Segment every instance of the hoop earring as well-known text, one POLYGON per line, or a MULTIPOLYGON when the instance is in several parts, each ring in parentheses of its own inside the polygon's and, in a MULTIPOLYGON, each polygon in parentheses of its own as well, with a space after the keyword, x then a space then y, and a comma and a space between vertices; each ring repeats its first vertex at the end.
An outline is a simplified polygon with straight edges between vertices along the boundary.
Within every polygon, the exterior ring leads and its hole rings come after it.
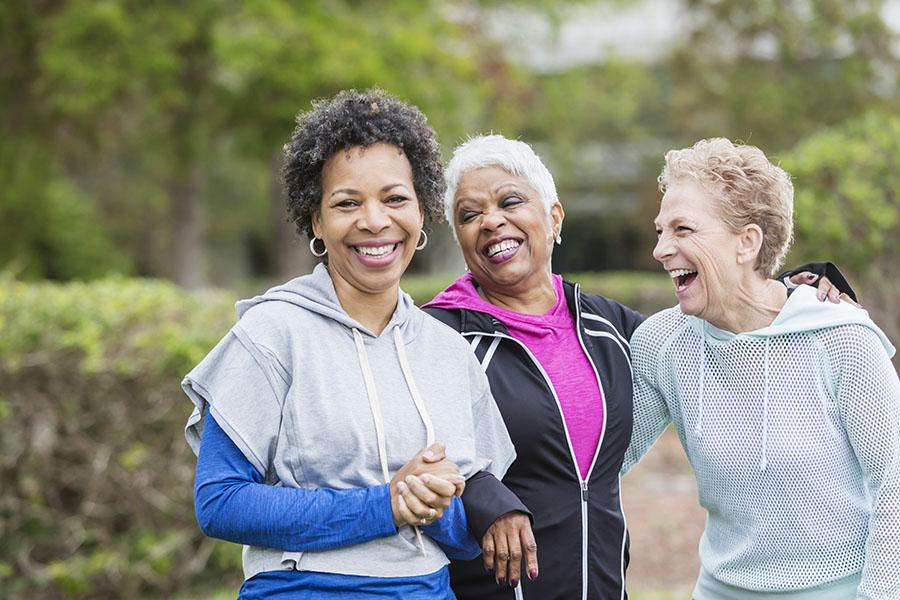
POLYGON ((324 240, 323 243, 323 251, 320 253, 316 253, 314 245, 316 241, 320 240, 320 238, 314 237, 310 239, 309 246, 310 251, 312 255, 318 258, 325 256, 327 253, 327 249, 324 245, 324 240))
POLYGON ((421 233, 419 243, 415 247, 416 250, 421 250, 426 247, 428 242, 428 238, 427 234, 423 228, 420 233, 421 233))

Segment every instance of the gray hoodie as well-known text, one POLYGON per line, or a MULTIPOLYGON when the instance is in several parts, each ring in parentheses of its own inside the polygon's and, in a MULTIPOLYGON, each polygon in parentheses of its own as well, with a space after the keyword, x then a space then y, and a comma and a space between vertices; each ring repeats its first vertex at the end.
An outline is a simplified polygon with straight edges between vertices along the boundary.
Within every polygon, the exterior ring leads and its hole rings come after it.
MULTIPOLYGON (((483 469, 501 479, 516 455, 484 375, 468 344, 453 330, 417 309, 409 296, 400 291, 397 307, 387 327, 378 337, 350 317, 340 305, 327 269, 319 264, 311 275, 300 277, 252 299, 236 303, 239 321, 215 348, 185 378, 181 385, 195 406, 186 426, 186 439, 196 453, 199 449, 201 416, 207 404, 220 425, 247 458, 271 484, 311 489, 324 488, 342 489, 382 485, 419 450, 435 441, 441 441, 466 478, 483 469)), ((244 578, 266 571, 289 569, 381 577, 416 576, 434 572, 449 562, 436 544, 407 525, 395 535, 356 545, 327 551, 291 552, 244 546, 244 578)))

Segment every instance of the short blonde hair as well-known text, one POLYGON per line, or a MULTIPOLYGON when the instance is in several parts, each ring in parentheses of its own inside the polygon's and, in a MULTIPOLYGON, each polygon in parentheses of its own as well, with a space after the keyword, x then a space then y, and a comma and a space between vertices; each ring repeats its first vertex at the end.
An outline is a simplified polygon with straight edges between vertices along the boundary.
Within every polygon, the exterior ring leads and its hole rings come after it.
POLYGON ((679 180, 692 179, 717 191, 715 198, 720 201, 720 217, 735 233, 748 224, 756 224, 761 228, 763 235, 762 245, 756 260, 755 269, 768 277, 773 276, 783 260, 791 243, 793 234, 793 187, 789 174, 769 161, 759 148, 747 145, 736 145, 726 138, 712 138, 699 141, 689 148, 668 151, 665 156, 665 164, 658 178, 659 190, 664 193, 667 187, 679 180))

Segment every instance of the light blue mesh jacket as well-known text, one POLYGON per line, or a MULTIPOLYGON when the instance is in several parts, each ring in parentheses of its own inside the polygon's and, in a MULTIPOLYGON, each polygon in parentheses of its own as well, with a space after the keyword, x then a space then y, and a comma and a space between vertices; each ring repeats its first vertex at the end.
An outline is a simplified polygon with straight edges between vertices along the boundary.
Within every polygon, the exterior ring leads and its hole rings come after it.
POLYGON ((723 331, 698 318, 685 315, 676 307, 652 316, 636 330, 631 341, 635 384, 633 437, 622 470, 626 472, 645 454, 670 422, 674 424, 697 479, 700 503, 708 512, 706 527, 700 542, 700 562, 708 576, 728 586, 755 592, 770 592, 774 598, 859 576, 856 599, 900 599, 900 383, 890 360, 895 350, 863 309, 817 301, 814 289, 802 285, 792 294, 776 319, 765 329, 738 334, 723 331))

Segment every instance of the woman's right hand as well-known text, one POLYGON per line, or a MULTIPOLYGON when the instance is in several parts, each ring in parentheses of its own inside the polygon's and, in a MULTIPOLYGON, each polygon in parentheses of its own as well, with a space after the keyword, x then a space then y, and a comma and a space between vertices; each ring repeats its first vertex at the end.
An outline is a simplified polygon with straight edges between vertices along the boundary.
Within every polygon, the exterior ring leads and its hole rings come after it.
POLYGON ((450 503, 453 496, 461 494, 465 483, 456 464, 446 458, 443 444, 436 443, 419 452, 399 470, 392 479, 390 484, 391 504, 395 525, 399 527, 406 524, 419 526, 428 524, 440 518, 450 503))

